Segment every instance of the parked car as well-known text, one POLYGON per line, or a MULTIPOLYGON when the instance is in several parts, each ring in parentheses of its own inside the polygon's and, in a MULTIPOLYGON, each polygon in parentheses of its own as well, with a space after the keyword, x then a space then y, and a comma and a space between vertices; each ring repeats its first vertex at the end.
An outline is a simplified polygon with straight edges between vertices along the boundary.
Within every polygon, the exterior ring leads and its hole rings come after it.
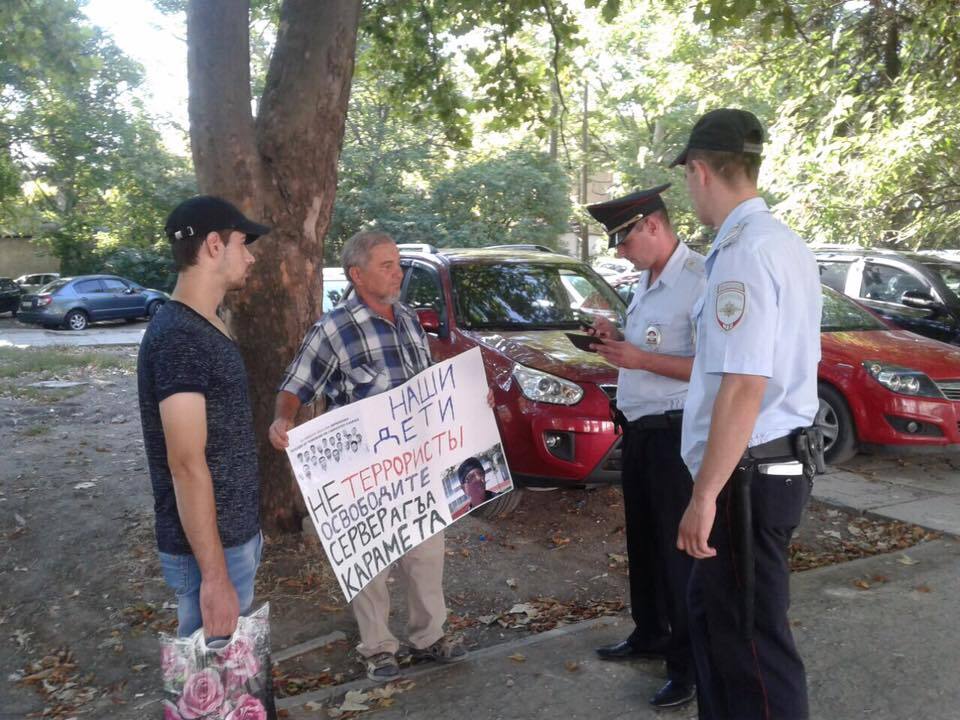
POLYGON ((166 292, 144 288, 130 280, 112 275, 86 275, 57 279, 42 288, 37 293, 24 295, 21 299, 18 319, 22 322, 39 324, 49 328, 61 327, 72 330, 85 330, 91 322, 118 319, 151 318, 170 297, 166 292))
POLYGON ((815 250, 821 270, 821 279, 824 284, 857 300, 885 319, 900 327, 922 335, 960 346, 960 262, 927 254, 907 253, 859 248, 815 250))
MULTIPOLYGON (((861 305, 829 287, 822 286, 823 310, 821 322, 821 360, 818 370, 819 411, 815 422, 824 429, 827 462, 842 462, 853 456, 860 446, 942 447, 960 444, 960 350, 950 345, 890 326, 861 305)), ((638 280, 616 279, 613 283, 628 303, 638 280)))
MULTIPOLYGON (((620 441, 611 422, 610 403, 616 392, 617 370, 594 353, 578 350, 563 333, 578 331, 581 316, 594 315, 622 318, 626 309, 619 297, 595 271, 579 260, 554 252, 505 248, 437 250, 428 246, 400 246, 404 275, 401 300, 416 311, 428 335, 434 359, 443 360, 477 346, 481 348, 489 384, 498 403, 497 419, 509 466, 518 486, 556 487, 619 482, 620 441)), ((510 493, 491 502, 490 514, 506 513, 518 504, 520 493, 510 493)))
POLYGON ((322 312, 326 313, 338 304, 346 293, 348 287, 350 283, 346 277, 342 268, 332 267, 326 267, 322 269, 322 291, 323 295, 322 304, 322 312))
POLYGON ((60 277, 59 273, 53 272, 37 273, 26 274, 16 278, 15 282, 26 292, 31 293, 36 291, 60 277))
POLYGON ((633 270, 633 266, 630 261, 620 258, 614 258, 605 256, 601 256, 593 262, 592 266, 594 270, 607 279, 615 277, 633 270))
POLYGON ((16 316, 19 307, 20 299, 24 291, 14 280, 4 277, 0 277, 0 313, 5 312, 10 312, 12 316, 16 316))

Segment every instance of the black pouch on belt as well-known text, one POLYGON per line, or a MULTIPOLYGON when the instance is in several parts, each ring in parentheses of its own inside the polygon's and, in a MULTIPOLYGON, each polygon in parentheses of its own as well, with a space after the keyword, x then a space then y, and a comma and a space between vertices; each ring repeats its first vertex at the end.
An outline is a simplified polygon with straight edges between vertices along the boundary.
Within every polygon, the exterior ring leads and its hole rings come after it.
POLYGON ((621 435, 626 427, 628 422, 624 415, 617 407, 615 400, 610 400, 610 408, 611 418, 614 425, 614 431, 616 435, 621 435))
POLYGON ((755 588, 755 573, 753 541, 751 494, 751 485, 758 468, 754 462, 741 462, 731 478, 731 487, 733 511, 732 516, 733 524, 732 533, 735 557, 735 565, 740 592, 740 609, 741 631, 744 638, 748 640, 752 639, 754 620, 755 588))
POLYGON ((824 438, 822 430, 817 426, 802 428, 794 434, 795 448, 795 458, 804 465, 805 469, 810 468, 818 474, 823 474, 826 470, 824 455, 824 438))

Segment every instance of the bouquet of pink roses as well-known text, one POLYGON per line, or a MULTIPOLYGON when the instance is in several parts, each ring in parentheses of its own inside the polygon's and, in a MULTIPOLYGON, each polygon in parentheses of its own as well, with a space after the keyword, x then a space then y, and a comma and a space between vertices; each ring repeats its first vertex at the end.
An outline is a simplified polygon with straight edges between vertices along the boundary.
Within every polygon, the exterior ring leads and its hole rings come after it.
POLYGON ((164 720, 274 720, 276 716, 272 692, 270 656, 269 606, 265 604, 250 616, 241 616, 234 634, 219 647, 207 646, 202 628, 186 639, 161 634, 161 665, 164 682, 164 720))

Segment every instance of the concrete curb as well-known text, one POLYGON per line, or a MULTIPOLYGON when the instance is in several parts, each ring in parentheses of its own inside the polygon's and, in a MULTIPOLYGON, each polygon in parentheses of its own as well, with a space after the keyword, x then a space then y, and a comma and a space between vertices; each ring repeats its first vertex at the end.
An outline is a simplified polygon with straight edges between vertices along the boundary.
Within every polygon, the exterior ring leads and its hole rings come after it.
MULTIPOLYGON (((465 661, 455 664, 461 666, 472 661, 479 661, 487 658, 513 654, 517 649, 552 641, 556 639, 607 626, 619 622, 620 616, 606 616, 562 626, 549 631, 471 651, 465 661)), ((356 690, 366 690, 384 685, 365 678, 359 680, 276 700, 277 710, 296 708, 309 703, 320 703, 336 697, 344 696, 348 692, 356 690)), ((397 680, 414 679, 441 673, 454 666, 435 663, 426 663, 421 666, 402 671, 397 680)))

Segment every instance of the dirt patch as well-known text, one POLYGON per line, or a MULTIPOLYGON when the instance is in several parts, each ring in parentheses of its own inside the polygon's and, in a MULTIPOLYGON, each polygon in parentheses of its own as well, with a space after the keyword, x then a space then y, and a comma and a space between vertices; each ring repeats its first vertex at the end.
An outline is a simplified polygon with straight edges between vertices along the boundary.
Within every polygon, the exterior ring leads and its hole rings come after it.
MULTIPOLYGON (((0 717, 107 717, 121 719, 159 716, 160 680, 156 634, 176 628, 173 598, 161 581, 153 534, 152 500, 143 452, 136 401, 135 351, 128 349, 72 351, 50 363, 39 357, 27 360, 20 373, 5 377, 0 395, 0 424, 5 446, 0 462, 0 623, 0 669, 5 698, 0 717), (83 382, 64 397, 64 388, 24 388, 43 379, 83 382)), ((626 564, 621 495, 618 487, 589 490, 530 493, 515 513, 494 522, 468 516, 447 531, 445 583, 451 628, 462 634, 469 647, 483 647, 598 615, 625 612, 626 564)), ((279 665, 276 672, 278 695, 290 695, 352 679, 362 672, 351 651, 357 640, 354 624, 320 546, 305 535, 268 536, 257 584, 258 601, 271 602, 273 645, 276 650, 340 630, 348 638, 279 665)), ((900 550, 932 536, 917 527, 858 518, 813 502, 791 548, 795 570, 876 553, 900 550)), ((405 614, 404 588, 394 582, 394 625, 401 639, 405 614)))

